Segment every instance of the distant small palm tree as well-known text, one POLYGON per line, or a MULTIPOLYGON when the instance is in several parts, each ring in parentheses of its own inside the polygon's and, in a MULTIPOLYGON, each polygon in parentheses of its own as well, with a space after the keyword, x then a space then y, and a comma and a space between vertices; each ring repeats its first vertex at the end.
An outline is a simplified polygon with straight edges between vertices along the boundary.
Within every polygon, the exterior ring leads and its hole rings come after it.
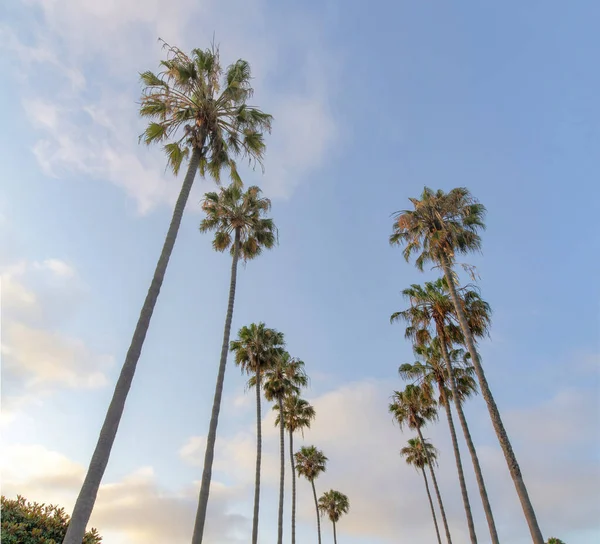
POLYGON ((296 476, 293 437, 294 432, 300 430, 304 437, 303 429, 310 427, 312 421, 315 417, 315 409, 305 400, 295 395, 290 395, 285 397, 283 404, 283 418, 281 416, 282 411, 278 403, 272 408, 278 412, 276 419, 275 424, 280 425, 282 418, 286 428, 289 432, 290 454, 292 485, 292 503, 291 526, 292 544, 295 544, 295 524, 296 502, 296 476))
POLYGON ((321 544, 321 534, 319 508, 314 481, 321 473, 325 472, 327 459, 323 453, 314 446, 302 447, 295 455, 296 469, 299 476, 303 476, 311 483, 316 510, 318 537, 318 543, 321 544))
POLYGON ((442 544, 434 506, 430 492, 426 473, 424 467, 431 461, 435 465, 437 462, 437 451, 433 445, 427 441, 423 442, 417 437, 408 440, 408 445, 401 449, 400 454, 405 457, 407 464, 414 466, 417 470, 421 470, 424 480, 426 490, 430 506, 437 538, 438 544, 442 544), (424 452, 426 448, 427 453, 424 452))
POLYGON ((261 197, 261 190, 254 185, 244 192, 240 186, 232 185, 220 189, 219 193, 211 192, 206 194, 202 207, 206 215, 200 226, 200 232, 214 231, 213 249, 220 252, 230 250, 232 257, 230 287, 223 339, 212 411, 207 440, 199 501, 192 540, 192 544, 200 544, 203 536, 208 504, 216 437, 228 352, 236 288, 238 260, 248 261, 260 255, 263 249, 271 249, 276 243, 276 229, 272 220, 263 216, 270 210, 271 200, 261 197))
POLYGON ((565 542, 558 538, 554 537, 550 537, 547 542, 546 544, 565 544, 565 542))
MULTIPOLYGON (((389 406, 389 411, 401 428, 406 425, 408 428, 416 430, 421 441, 424 442, 424 440, 421 429, 427 422, 438 418, 435 401, 425 394, 422 388, 416 385, 411 384, 406 386, 403 391, 395 391, 392 398, 393 399, 389 406)), ((433 461, 428 457, 429 453, 425 447, 424 453, 427 458, 428 464, 438 501, 448 544, 452 543, 451 537, 444 507, 441 495, 433 468, 433 461)))
MULTIPOLYGON (((301 387, 307 386, 308 379, 304 370, 304 362, 291 356, 286 350, 276 356, 272 366, 266 369, 265 374, 264 386, 265 398, 269 401, 276 401, 280 412, 283 413, 283 402, 285 397, 298 395, 301 387)), ((278 544, 282 544, 283 538, 283 516, 284 494, 285 464, 285 427, 284 420, 279 418, 280 438, 280 479, 278 521, 278 544)))
POLYGON ((333 527, 334 544, 337 544, 336 524, 342 515, 348 513, 349 509, 349 501, 347 495, 335 490, 331 490, 326 492, 319 498, 318 507, 323 515, 327 515, 332 523, 333 527))
POLYGON ((255 387, 256 393, 257 427, 257 447, 255 485, 252 544, 257 544, 258 538, 258 531, 262 443, 261 410, 261 379, 265 371, 274 364, 275 359, 284 350, 284 335, 274 329, 267 328, 264 323, 254 324, 242 327, 238 334, 238 338, 230 343, 230 349, 235 352, 235 362, 243 371, 250 375, 248 382, 248 387, 255 387))

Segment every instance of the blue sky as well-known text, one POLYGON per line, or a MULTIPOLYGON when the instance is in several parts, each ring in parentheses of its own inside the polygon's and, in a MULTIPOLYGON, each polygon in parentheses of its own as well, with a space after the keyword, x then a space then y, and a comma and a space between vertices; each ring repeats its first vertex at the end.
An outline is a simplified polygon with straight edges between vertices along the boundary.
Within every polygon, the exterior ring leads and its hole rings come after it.
MULTIPOLYGON (((305 360, 313 385, 306 395, 316 406, 319 418, 305 440, 323 447, 331 462, 321 486, 347 490, 353 509, 339 527, 344 543, 427 541, 433 536, 421 481, 396 455, 408 437, 392 425, 385 410, 389 394, 401 385, 395 369, 413 358, 399 326, 388 325, 389 314, 405 306, 399 292, 409 284, 435 278, 435 271, 416 272, 388 242, 392 214, 427 185, 437 189, 466 186, 489 208, 483 254, 468 257, 481 276, 480 288, 495 312, 491 339, 481 345, 486 371, 514 443, 544 534, 583 544, 598 540, 599 432, 599 241, 594 220, 599 211, 598 173, 600 77, 595 69, 600 6, 585 0, 566 6, 561 2, 370 3, 329 1, 308 3, 174 0, 169 11, 157 1, 32 0, 0 6, 3 127, 0 131, 2 309, 4 493, 24 493, 29 499, 59 501, 69 509, 91 452, 161 246, 178 184, 165 170, 160 150, 138 147, 138 72, 156 67, 161 55, 158 36, 185 49, 208 46, 214 32, 226 64, 241 56, 252 62, 257 104, 276 116, 264 173, 245 171, 246 184, 259 183, 273 200, 273 214, 280 231, 280 246, 240 270, 233 329, 259 319, 285 333, 290 352, 305 360)), ((230 262, 227 256, 212 252, 209 238, 198 233, 200 198, 212 186, 199 181, 191 199, 140 362, 94 518, 108 544, 189 539, 201 455, 222 336, 230 262), (128 507, 114 507, 114 496, 129 498, 128 507)), ((216 543, 248 540, 254 456, 252 399, 244 394, 244 379, 233 365, 228 369, 211 524, 213 533, 234 527, 216 543)), ((480 397, 467 406, 503 543, 527 543, 527 530, 480 397)), ((446 429, 441 423, 427 432, 442 451, 440 476, 457 542, 465 532, 446 429)), ((261 533, 265 542, 273 540, 278 438, 267 415, 261 533)), ((311 497, 300 495, 300 535, 313 539, 311 497)), ((464 461, 481 542, 486 542, 486 531, 466 453, 464 461)))

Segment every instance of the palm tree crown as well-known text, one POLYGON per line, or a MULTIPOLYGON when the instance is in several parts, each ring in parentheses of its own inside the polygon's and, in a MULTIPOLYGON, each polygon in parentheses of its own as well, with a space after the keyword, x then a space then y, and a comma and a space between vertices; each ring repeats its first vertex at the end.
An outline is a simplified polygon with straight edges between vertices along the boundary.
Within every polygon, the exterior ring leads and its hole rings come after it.
MULTIPOLYGON (((272 364, 274 358, 284 345, 284 338, 283 333, 267 327, 263 322, 242 327, 238 334, 238 339, 230 342, 230 349, 235 352, 235 361, 242 371, 251 374, 261 373, 272 364)), ((251 376, 248 385, 252 387, 255 382, 255 376, 251 376)))
MULTIPOLYGON (((264 386, 265 398, 269 401, 281 399, 282 400, 287 396, 296 395, 300 392, 300 388, 306 386, 308 379, 304 370, 304 362, 296 358, 292 358, 287 351, 282 351, 275 357, 272 365, 265 372, 265 379, 264 386)), ((279 423, 279 419, 277 419, 277 424, 279 423)))
MULTIPOLYGON (((311 422, 315 417, 316 413, 314 407, 307 401, 295 395, 289 395, 284 398, 283 405, 283 412, 284 424, 287 430, 293 432, 301 430, 303 434, 303 428, 310 428, 311 422)), ((275 425, 279 425, 280 420, 279 405, 275 404, 272 409, 278 412, 276 418, 275 425)))
POLYGON ((422 442, 417 436, 408 440, 408 445, 404 447, 400 450, 400 454, 405 458, 406 463, 413 466, 417 469, 421 469, 428 464, 428 458, 435 466, 437 463, 438 450, 426 439, 422 442), (425 453, 425 449, 427 450, 427 454, 425 453))
POLYGON ((294 455, 296 463, 296 469, 299 475, 303 476, 308 480, 312 482, 323 472, 326 470, 327 457, 323 453, 314 446, 304 446, 294 455))
POLYGON ((389 406, 389 410, 392 415, 401 428, 406 425, 411 429, 420 429, 427 422, 438 418, 435 402, 425 394, 422 388, 414 384, 406 385, 404 391, 395 391, 393 395, 393 399, 389 406))
POLYGON ((140 75, 144 88, 141 99, 140 114, 152 120, 140 138, 147 144, 169 142, 164 145, 169 164, 176 174, 190 150, 200 153, 199 170, 202 175, 207 172, 219 183, 221 169, 228 169, 234 183, 241 185, 234 158, 238 156, 247 157, 250 162, 261 162, 265 151, 263 133, 270 130, 273 117, 246 103, 253 95, 250 65, 244 60, 238 60, 225 70, 221 66, 218 48, 214 47, 204 50, 194 48, 189 56, 177 48, 163 42, 168 54, 167 60, 161 61, 161 71, 157 74, 147 70, 140 75))
POLYGON ((322 514, 327 515, 332 523, 337 523, 342 515, 348 513, 349 509, 349 498, 344 494, 335 490, 331 490, 324 493, 319 499, 319 509, 322 514))

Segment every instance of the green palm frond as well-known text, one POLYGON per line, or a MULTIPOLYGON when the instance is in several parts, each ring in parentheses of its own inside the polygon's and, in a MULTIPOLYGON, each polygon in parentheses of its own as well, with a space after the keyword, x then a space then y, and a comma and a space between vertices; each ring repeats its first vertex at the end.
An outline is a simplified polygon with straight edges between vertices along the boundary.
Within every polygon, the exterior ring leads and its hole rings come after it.
POLYGON ((400 454, 405 457, 406 463, 412 465, 417 469, 421 469, 427 465, 428 465, 428 457, 433 465, 437 465, 438 450, 426 439, 422 442, 419 437, 408 439, 408 445, 404 447, 400 450, 400 454))
POLYGON ((342 515, 348 513, 350 507, 348 497, 344 494, 338 491, 332 489, 332 490, 326 492, 318 499, 318 509, 322 515, 327 515, 331 522, 337 523, 342 515))
POLYGON ((303 446, 299 451, 294 454, 296 468, 298 475, 304 477, 311 482, 315 480, 321 473, 325 472, 328 459, 323 453, 314 446, 303 446))

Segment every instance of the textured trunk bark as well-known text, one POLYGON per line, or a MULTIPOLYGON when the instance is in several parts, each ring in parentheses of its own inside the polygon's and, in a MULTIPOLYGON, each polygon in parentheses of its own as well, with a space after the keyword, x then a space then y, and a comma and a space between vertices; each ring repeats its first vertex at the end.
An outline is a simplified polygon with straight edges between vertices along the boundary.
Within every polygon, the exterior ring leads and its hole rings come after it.
POLYGON ((438 525, 434 506, 431 495, 424 467, 421 468, 424 479, 425 486, 430 506, 436 533, 438 542, 438 544, 442 544, 438 525))
POLYGON ((280 419, 280 479, 279 500, 278 523, 278 544, 282 544, 283 536, 283 517, 284 495, 285 462, 285 434, 283 413, 284 415, 283 406, 283 400, 281 397, 278 399, 280 419))
POLYGON ((192 153, 186 175, 174 209, 171 221, 158 262, 137 323, 130 345, 102 426, 97 444, 91 459, 87 473, 75 505, 63 544, 81 544, 96 500, 97 495, 110 455, 122 416, 125 404, 134 376, 136 368, 165 275, 170 257, 174 247, 185 208, 199 164, 201 153, 196 147, 192 153))
POLYGON ((536 518, 535 512, 522 477, 521 471, 504 426, 498 409, 486 379, 475 345, 474 339, 468 324, 465 313, 454 284, 452 272, 447 257, 441 254, 441 262, 458 318, 478 379, 482 395, 487 405, 491 420, 503 452, 521 504, 534 544, 544 544, 544 540, 536 518))
MULTIPOLYGON (((477 544, 477 539, 464 475, 459 447, 451 411, 451 406, 447 399, 444 391, 445 383, 437 383, 438 387, 440 391, 444 408, 446 413, 452 441, 462 498, 467 520, 470 538, 472 544, 477 544)), ((443 338, 438 330, 438 335, 441 341, 442 352, 452 385, 451 386, 454 398, 458 398, 453 375, 446 344, 443 338)))
POLYGON ((290 456, 291 466, 292 488, 292 503, 291 524, 292 544, 295 544, 295 525, 296 503, 296 484, 295 463, 294 458, 293 437, 293 433, 290 429, 289 433, 290 439, 290 456))
POLYGON ((225 323, 223 340, 212 411, 207 440, 199 501, 191 544, 201 544, 203 536, 209 497, 217 429, 225 375, 234 305, 237 276, 237 268, 239 257, 240 231, 238 227, 235 232, 234 247, 234 252, 232 260, 230 286, 228 304, 225 323))
POLYGON ((334 540, 334 544, 337 544, 336 526, 335 522, 332 522, 333 526, 333 532, 334 540))
POLYGON ((447 345, 444 332, 438 324, 437 330, 441 345, 446 368, 449 374, 450 383, 455 405, 472 461, 480 494, 490 533, 492 544, 499 544, 497 532, 482 473, 477 454, 473 443, 459 398, 456 384, 452 370, 452 366, 449 358, 447 345))
POLYGON ((440 508, 441 515, 443 523, 448 544, 452 544, 452 542, 448 524, 441 496, 437 482, 437 480, 429 454, 425 446, 425 442, 420 428, 417 426, 417 431, 422 444, 427 459, 427 463, 429 466, 432 479, 440 508))
POLYGON ((260 483, 261 461, 262 436, 261 421, 261 373, 257 366, 256 375, 256 391, 257 413, 257 452, 256 463, 255 484, 254 507, 254 511, 252 537, 252 544, 257 544, 258 540, 259 505, 260 497, 260 483))
POLYGON ((315 483, 314 485, 314 480, 311 480, 311 482, 313 493, 315 504, 317 518, 318 540, 318 544, 321 544, 321 533, 320 518, 318 506, 318 502, 316 492, 315 483))

